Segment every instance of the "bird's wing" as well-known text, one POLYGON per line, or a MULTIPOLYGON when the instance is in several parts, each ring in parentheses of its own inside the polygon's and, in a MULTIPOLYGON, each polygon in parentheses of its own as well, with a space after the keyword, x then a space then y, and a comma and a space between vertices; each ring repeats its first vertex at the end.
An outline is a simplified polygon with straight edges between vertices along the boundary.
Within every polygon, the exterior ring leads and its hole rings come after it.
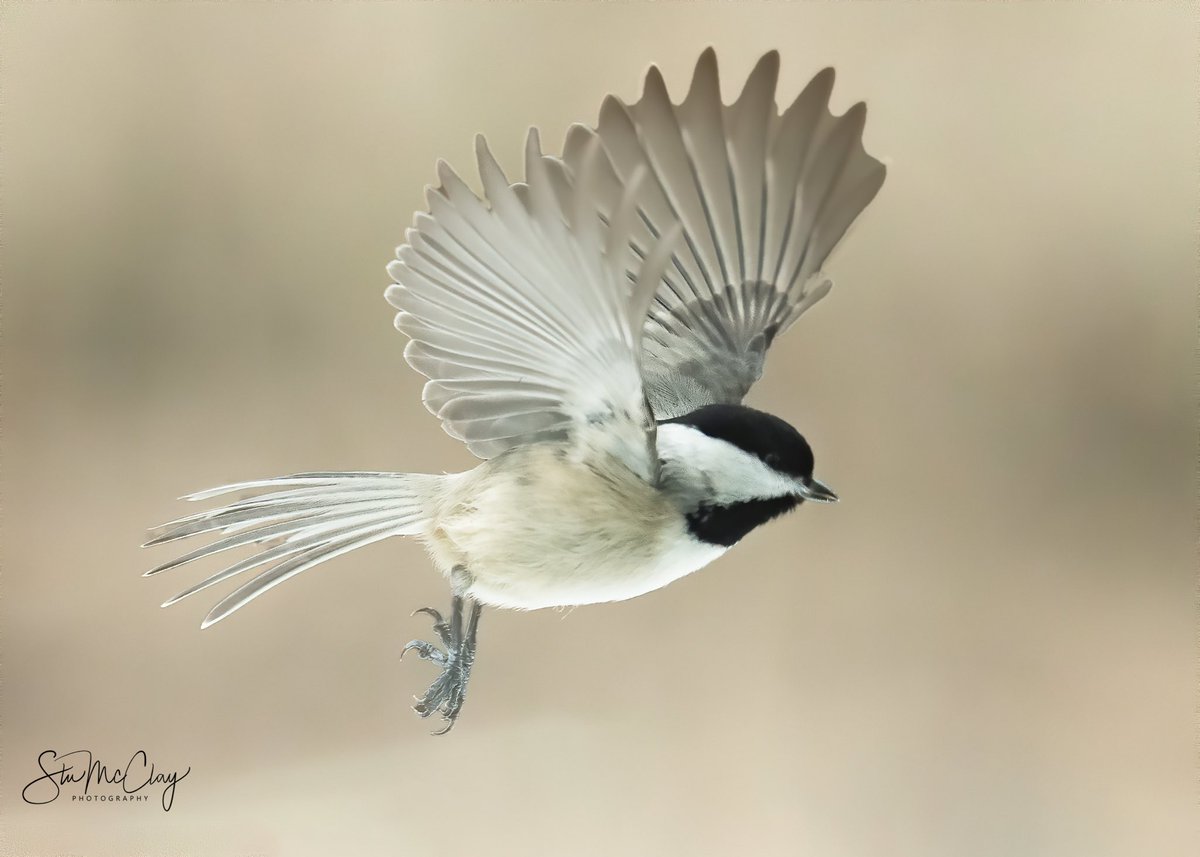
POLYGON ((657 419, 677 417, 707 403, 739 403, 761 374, 765 354, 772 341, 829 290, 831 283, 819 267, 884 182, 885 165, 865 153, 862 141, 866 105, 859 103, 835 117, 827 106, 835 74, 830 67, 819 73, 781 116, 774 97, 780 59, 774 50, 759 60, 737 101, 726 106, 721 99, 715 53, 709 48, 699 59, 689 92, 681 105, 672 104, 659 70, 651 66, 640 101, 629 105, 610 95, 602 105, 597 129, 575 125, 568 134, 563 157, 569 167, 577 167, 595 137, 602 141, 616 174, 600 185, 602 215, 614 211, 628 177, 641 170, 647 174, 636 195, 638 223, 630 238, 634 271, 665 228, 678 222, 684 236, 666 269, 645 323, 643 358, 645 391, 657 419))
POLYGON ((480 458, 491 458, 517 445, 546 440, 569 440, 589 431, 591 443, 606 444, 634 470, 651 479, 654 471, 653 422, 643 394, 640 367, 642 322, 669 255, 669 237, 652 249, 638 279, 631 283, 626 274, 636 176, 617 195, 609 229, 598 216, 596 181, 613 173, 598 142, 582 153, 573 175, 541 153, 536 132, 531 129, 526 148, 526 183, 510 184, 481 137, 475 142, 485 199, 480 200, 444 162, 437 167, 441 186, 427 190, 429 214, 419 213, 388 270, 395 282, 386 292, 387 301, 399 311, 395 326, 411 339, 404 356, 414 369, 429 378, 422 399, 451 436, 461 439, 480 458))

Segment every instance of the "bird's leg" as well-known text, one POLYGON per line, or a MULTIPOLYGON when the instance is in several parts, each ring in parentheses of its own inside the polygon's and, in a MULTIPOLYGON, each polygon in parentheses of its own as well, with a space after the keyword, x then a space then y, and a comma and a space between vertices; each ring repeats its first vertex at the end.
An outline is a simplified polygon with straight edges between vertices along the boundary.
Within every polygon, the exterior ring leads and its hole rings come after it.
POLYGON ((444 652, 432 643, 421 640, 414 640, 405 645, 402 654, 414 649, 420 658, 435 662, 443 671, 414 706, 414 710, 424 718, 439 711, 446 725, 433 734, 444 734, 452 728, 464 703, 466 689, 475 657, 477 629, 482 606, 472 599, 470 616, 464 634, 463 621, 465 591, 469 583, 469 576, 464 568, 455 568, 452 577, 453 590, 451 615, 448 622, 439 611, 429 608, 422 608, 415 612, 428 614, 434 621, 434 630, 445 648, 444 652))

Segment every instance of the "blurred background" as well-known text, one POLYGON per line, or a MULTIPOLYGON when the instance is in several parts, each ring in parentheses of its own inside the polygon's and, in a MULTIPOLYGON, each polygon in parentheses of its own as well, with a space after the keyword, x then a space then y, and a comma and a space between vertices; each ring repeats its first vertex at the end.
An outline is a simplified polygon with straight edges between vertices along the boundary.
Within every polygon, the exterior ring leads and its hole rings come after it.
POLYGON ((1197 21, 1194 4, 281 4, 20 4, 3 7, 3 696, 2 853, 14 855, 1024 855, 1169 855, 1193 851, 1194 502, 1197 227, 1197 21), (198 626, 217 589, 163 611, 158 604, 205 573, 192 567, 145 581, 140 572, 173 554, 139 549, 145 528, 195 509, 173 497, 228 481, 317 469, 464 470, 474 461, 418 404, 422 379, 406 367, 383 293, 386 265, 442 156, 473 180, 472 134, 483 131, 515 175, 525 127, 537 124, 551 150, 573 120, 592 122, 607 91, 633 100, 652 61, 680 99, 699 51, 716 45, 729 100, 763 51, 782 50, 781 99, 790 100, 823 65, 836 65, 835 111, 867 99, 866 149, 891 165, 883 190, 829 263, 835 291, 780 342, 751 401, 794 422, 814 445, 820 473, 844 499, 773 522, 705 571, 635 601, 563 612, 487 613, 469 702, 455 732, 437 740, 408 708, 434 668, 397 655, 430 624, 410 611, 448 598, 417 545, 388 541, 320 566, 203 633, 198 626), (45 749, 88 749, 115 765, 143 747, 161 768, 190 769, 168 814, 150 804, 26 805, 19 796, 45 749))

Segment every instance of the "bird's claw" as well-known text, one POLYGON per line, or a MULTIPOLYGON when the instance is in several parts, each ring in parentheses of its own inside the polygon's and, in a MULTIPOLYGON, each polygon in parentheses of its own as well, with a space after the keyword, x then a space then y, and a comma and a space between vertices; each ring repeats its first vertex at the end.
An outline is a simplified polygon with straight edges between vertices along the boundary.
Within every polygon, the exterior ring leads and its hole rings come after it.
POLYGON ((448 649, 456 645, 454 634, 450 624, 445 619, 439 611, 433 608, 427 607, 423 607, 413 611, 412 615, 425 614, 431 617, 434 621, 433 628, 438 635, 444 646, 448 649))
POLYGON ((444 651, 432 643, 416 639, 405 645, 401 655, 414 648, 419 657, 439 665, 442 671, 423 696, 417 698, 413 710, 424 718, 436 712, 440 713, 446 725, 432 734, 444 734, 452 728, 461 710, 475 654, 475 631, 478 622, 479 606, 474 605, 467 635, 463 635, 462 600, 456 597, 451 619, 448 623, 439 612, 431 608, 421 608, 413 613, 424 613, 434 618, 434 628, 445 647, 444 651))
POLYGON ((447 660, 447 654, 439 649, 431 643, 421 640, 412 640, 403 647, 400 657, 402 659, 407 652, 412 649, 417 650, 418 656, 422 659, 429 660, 444 666, 447 660))

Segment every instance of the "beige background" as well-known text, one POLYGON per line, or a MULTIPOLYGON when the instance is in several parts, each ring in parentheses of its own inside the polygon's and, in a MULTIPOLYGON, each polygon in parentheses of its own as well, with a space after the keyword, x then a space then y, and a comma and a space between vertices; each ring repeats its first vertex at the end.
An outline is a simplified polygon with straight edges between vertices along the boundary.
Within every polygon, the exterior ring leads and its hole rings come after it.
POLYGON ((22 855, 1076 855, 1191 854, 1192 611, 1197 129, 1196 11, 1192 4, 499 4, 61 4, 3 7, 4 195, 3 854, 22 855), (785 99, 826 63, 837 66, 836 109, 868 99, 867 148, 892 164, 882 193, 833 260, 834 294, 780 343, 752 402, 790 419, 813 441, 821 473, 845 500, 773 523, 705 572, 633 602, 560 613, 486 614, 472 696, 456 732, 436 740, 407 707, 433 676, 429 665, 396 661, 401 644, 428 629, 412 608, 445 602, 447 592, 413 544, 381 543, 304 575, 203 634, 197 626, 215 596, 157 608, 201 570, 141 579, 169 550, 139 551, 143 529, 188 510, 172 497, 225 481, 311 469, 462 469, 472 460, 417 404, 422 379, 407 369, 382 296, 385 266, 441 156, 469 171, 472 133, 483 131, 514 170, 525 126, 538 124, 551 145, 574 119, 592 121, 607 90, 634 98, 643 69, 655 60, 679 95, 700 49, 716 44, 731 97, 760 52, 781 48, 785 99), (24 805, 19 793, 47 748, 90 748, 113 763, 142 746, 164 767, 193 767, 168 815, 154 805, 24 805))

